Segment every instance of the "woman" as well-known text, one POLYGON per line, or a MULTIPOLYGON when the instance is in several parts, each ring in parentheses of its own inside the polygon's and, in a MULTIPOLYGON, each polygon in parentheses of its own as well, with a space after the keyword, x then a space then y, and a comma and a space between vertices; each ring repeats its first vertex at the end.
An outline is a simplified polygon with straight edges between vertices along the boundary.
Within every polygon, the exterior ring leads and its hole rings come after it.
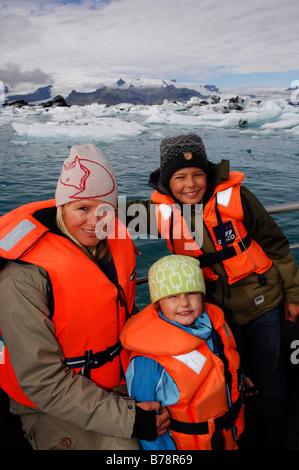
POLYGON ((169 423, 167 410, 161 408, 158 402, 146 402, 136 405, 135 401, 123 395, 124 371, 127 366, 127 353, 120 345, 119 334, 134 305, 135 287, 135 259, 133 245, 124 228, 114 217, 118 193, 114 172, 104 155, 93 145, 72 146, 69 157, 64 163, 56 191, 56 200, 34 203, 23 206, 2 217, 0 225, 0 256, 7 261, 0 277, 0 325, 5 345, 0 367, 0 385, 10 397, 11 413, 20 415, 25 434, 34 449, 42 450, 55 449, 140 449, 137 438, 154 439, 164 432, 169 423))

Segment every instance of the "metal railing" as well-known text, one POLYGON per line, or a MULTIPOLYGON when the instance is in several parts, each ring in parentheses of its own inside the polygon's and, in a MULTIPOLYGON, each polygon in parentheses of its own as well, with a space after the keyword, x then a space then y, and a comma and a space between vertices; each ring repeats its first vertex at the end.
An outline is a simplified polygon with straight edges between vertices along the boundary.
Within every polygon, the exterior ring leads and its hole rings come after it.
MULTIPOLYGON (((266 206, 265 205, 266 210, 271 214, 293 211, 299 210, 299 202, 294 202, 292 203, 285 203, 266 206)), ((299 249, 299 244, 295 244, 293 245, 289 245, 291 250, 295 249, 299 249)))
MULTIPOLYGON (((291 203, 284 203, 272 205, 265 206, 265 208, 268 212, 270 214, 274 214, 299 210, 299 202, 295 202, 291 203)), ((142 284, 147 282, 149 278, 145 277, 143 277, 136 280, 136 284, 142 284)), ((299 249, 299 243, 297 244, 290 245, 290 250, 299 249)), ((298 230, 298 235, 299 233, 299 228, 298 230)))
POLYGON ((266 206, 265 207, 265 208, 270 214, 275 213, 287 212, 292 211, 299 210, 299 202, 294 202, 292 203, 284 203, 266 206))

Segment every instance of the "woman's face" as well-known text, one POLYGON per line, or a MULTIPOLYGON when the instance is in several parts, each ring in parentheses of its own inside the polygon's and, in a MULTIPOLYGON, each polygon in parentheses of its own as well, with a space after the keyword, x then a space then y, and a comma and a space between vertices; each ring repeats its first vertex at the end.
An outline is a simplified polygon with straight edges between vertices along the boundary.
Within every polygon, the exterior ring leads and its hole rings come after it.
POLYGON ((87 199, 83 199, 69 203, 62 206, 62 216, 66 227, 69 232, 78 242, 87 247, 94 247, 99 243, 99 239, 105 238, 110 231, 112 222, 115 214, 113 206, 102 201, 87 199))

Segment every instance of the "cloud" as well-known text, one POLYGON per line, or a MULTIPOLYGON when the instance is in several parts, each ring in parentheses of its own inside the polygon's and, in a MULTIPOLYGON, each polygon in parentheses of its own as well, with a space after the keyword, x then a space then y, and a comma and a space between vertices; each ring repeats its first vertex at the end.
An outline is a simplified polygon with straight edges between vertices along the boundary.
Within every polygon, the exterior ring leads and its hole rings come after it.
POLYGON ((219 0, 113 0, 109 2, 93 0, 72 1, 46 0, 11 0, 6 3, 0 0, 0 27, 3 50, 1 57, 0 67, 9 62, 20 64, 23 69, 35 71, 38 67, 46 73, 73 74, 104 77, 125 75, 134 76, 142 75, 151 77, 174 78, 184 77, 189 80, 203 81, 207 77, 227 73, 237 73, 241 74, 256 73, 285 72, 298 69, 298 15, 299 5, 297 0, 250 0, 227 1, 219 0))
POLYGON ((51 74, 43 73, 37 66, 34 70, 28 71, 22 71, 20 65, 11 63, 8 63, 4 69, 0 69, 0 80, 7 84, 14 86, 20 83, 30 83, 38 85, 43 85, 43 84, 47 85, 51 84, 53 80, 51 74))

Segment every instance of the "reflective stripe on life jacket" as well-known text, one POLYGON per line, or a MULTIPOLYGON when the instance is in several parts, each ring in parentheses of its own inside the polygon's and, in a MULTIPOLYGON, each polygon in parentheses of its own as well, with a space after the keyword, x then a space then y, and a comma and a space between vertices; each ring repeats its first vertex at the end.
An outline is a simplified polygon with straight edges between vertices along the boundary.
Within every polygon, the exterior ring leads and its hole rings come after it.
POLYGON ((162 237, 167 240, 168 248, 174 253, 198 257, 204 272, 205 278, 208 282, 217 278, 211 267, 217 263, 222 263, 228 278, 228 283, 232 284, 254 272, 261 275, 271 267, 272 262, 257 242, 250 238, 242 221, 244 216, 241 200, 240 189, 244 174, 237 172, 231 172, 228 180, 217 185, 213 195, 204 207, 203 214, 203 220, 215 247, 215 252, 204 253, 192 238, 186 222, 180 209, 169 196, 164 196, 155 191, 152 196, 152 200, 156 203, 156 213, 158 229, 162 237), (165 207, 168 205, 168 215, 167 224, 164 215, 167 211, 165 207))
MULTIPOLYGON (((132 312, 135 295, 135 256, 132 242, 128 235, 124 238, 107 238, 118 277, 118 285, 111 282, 94 261, 84 254, 82 250, 66 238, 52 233, 33 217, 34 211, 55 205, 54 200, 43 203, 36 203, 23 206, 23 210, 18 209, 1 218, 0 233, 0 254, 3 258, 16 260, 40 266, 46 270, 52 286, 55 309, 52 319, 55 324, 55 333, 58 341, 62 348, 69 367, 78 373, 88 372, 91 379, 104 389, 109 389, 121 383, 123 369, 127 367, 128 353, 119 346, 119 334, 127 318, 128 312, 132 312), (21 222, 27 220, 31 225, 23 230, 21 222), (74 358, 85 358, 83 363, 74 364, 74 358), (10 236, 12 232, 15 242, 10 236), (9 230, 5 227, 8 222, 9 230)), ((8 351, 4 347, 4 364, 0 366, 0 386, 15 400, 28 406, 35 406, 24 394, 19 387, 12 367, 10 363, 8 351)), ((119 221, 120 229, 125 230, 119 221)))
MULTIPOLYGON (((203 254, 201 248, 197 245, 190 232, 185 219, 182 213, 179 205, 174 203, 173 199, 169 196, 163 195, 156 191, 151 196, 152 201, 156 203, 155 212, 158 230, 161 236, 166 240, 168 249, 174 254, 183 254, 195 257, 198 257, 203 254)), ((209 266, 204 266, 203 270, 205 281, 211 281, 217 279, 218 277, 209 266)))
POLYGON ((131 358, 142 355, 150 358, 161 364, 175 382, 180 392, 178 403, 168 406, 171 416, 172 423, 170 428, 178 450, 212 449, 214 432, 219 430, 223 438, 225 450, 236 449, 235 430, 238 438, 244 427, 244 411, 240 396, 238 371, 240 360, 235 348, 235 341, 229 328, 225 321, 222 310, 215 305, 207 304, 207 310, 219 342, 222 347, 219 357, 211 351, 205 341, 161 319, 152 303, 128 321, 121 333, 121 340, 124 347, 132 351, 131 358), (227 392, 228 386, 233 407, 229 408, 227 392))

